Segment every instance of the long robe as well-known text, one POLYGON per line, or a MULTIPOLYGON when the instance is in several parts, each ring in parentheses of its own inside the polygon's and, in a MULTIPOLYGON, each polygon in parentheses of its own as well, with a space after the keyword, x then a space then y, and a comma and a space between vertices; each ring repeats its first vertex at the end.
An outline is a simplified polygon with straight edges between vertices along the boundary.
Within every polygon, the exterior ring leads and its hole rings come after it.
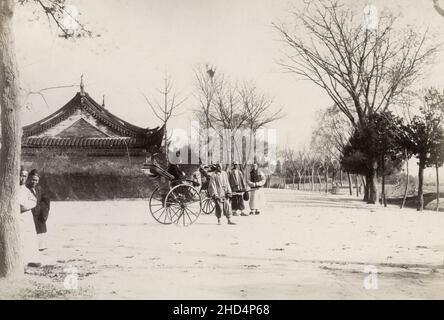
POLYGON ((19 201, 21 209, 21 213, 19 219, 22 238, 22 242, 24 251, 24 261, 25 265, 31 262, 37 263, 41 259, 38 251, 38 241, 32 214, 31 210, 37 205, 37 200, 33 193, 24 185, 19 186, 19 201))
POLYGON ((232 199, 232 210, 241 210, 241 211, 245 209, 245 207, 243 199, 243 193, 246 189, 243 173, 238 169, 234 169, 229 172, 228 177, 228 181, 229 179, 230 186, 233 192, 232 199))
POLYGON ((259 169, 257 170, 252 169, 250 173, 250 177, 247 182, 251 189, 250 194, 249 206, 251 211, 258 211, 263 208, 265 203, 263 191, 262 187, 264 186, 266 181, 265 177, 259 169))
POLYGON ((47 221, 49 215, 50 205, 50 200, 48 196, 44 194, 40 186, 35 187, 37 188, 30 189, 37 199, 37 203, 36 207, 32 209, 32 213, 34 221, 36 234, 40 234, 47 232, 46 220, 47 221))

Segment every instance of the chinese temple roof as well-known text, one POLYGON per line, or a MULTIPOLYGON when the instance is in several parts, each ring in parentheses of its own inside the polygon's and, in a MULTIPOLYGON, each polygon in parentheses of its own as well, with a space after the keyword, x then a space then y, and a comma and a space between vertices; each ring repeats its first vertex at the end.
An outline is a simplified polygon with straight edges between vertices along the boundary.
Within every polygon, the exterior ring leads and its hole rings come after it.
POLYGON ((22 146, 30 148, 50 147, 71 148, 139 148, 149 149, 153 145, 160 147, 164 133, 164 126, 151 129, 138 127, 114 115, 106 109, 104 105, 99 104, 86 93, 81 90, 66 104, 61 108, 55 112, 41 120, 23 127, 22 146))

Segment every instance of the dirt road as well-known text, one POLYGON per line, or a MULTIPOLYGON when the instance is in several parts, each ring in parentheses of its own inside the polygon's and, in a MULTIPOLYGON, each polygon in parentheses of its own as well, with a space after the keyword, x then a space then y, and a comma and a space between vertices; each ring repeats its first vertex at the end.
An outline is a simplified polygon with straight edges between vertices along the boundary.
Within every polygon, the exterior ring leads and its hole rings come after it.
POLYGON ((267 207, 260 216, 234 217, 237 226, 217 225, 214 215, 202 215, 194 225, 186 227, 160 225, 150 217, 146 201, 53 202, 48 226, 50 247, 42 256, 45 266, 38 269, 28 268, 24 281, 11 283, 0 280, 0 298, 173 299, 424 299, 444 299, 444 214, 427 211, 420 213, 412 209, 385 208, 366 204, 352 197, 341 195, 323 195, 315 193, 266 189, 267 207), (74 277, 78 277, 78 288, 65 289, 66 278, 71 272, 68 268, 75 268, 74 277))

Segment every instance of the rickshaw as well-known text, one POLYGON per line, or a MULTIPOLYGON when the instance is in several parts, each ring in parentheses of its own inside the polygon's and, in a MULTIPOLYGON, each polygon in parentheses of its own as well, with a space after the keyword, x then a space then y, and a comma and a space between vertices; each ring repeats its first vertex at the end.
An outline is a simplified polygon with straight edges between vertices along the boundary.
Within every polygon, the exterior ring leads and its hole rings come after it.
POLYGON ((152 193, 149 200, 149 206, 150 212, 154 219, 158 222, 165 225, 174 224, 188 226, 194 223, 197 219, 202 211, 206 214, 210 214, 214 210, 215 206, 214 202, 209 196, 206 188, 199 189, 193 185, 193 181, 189 179, 176 180, 174 176, 169 173, 159 165, 155 163, 145 163, 141 170, 155 181, 155 188, 152 193))

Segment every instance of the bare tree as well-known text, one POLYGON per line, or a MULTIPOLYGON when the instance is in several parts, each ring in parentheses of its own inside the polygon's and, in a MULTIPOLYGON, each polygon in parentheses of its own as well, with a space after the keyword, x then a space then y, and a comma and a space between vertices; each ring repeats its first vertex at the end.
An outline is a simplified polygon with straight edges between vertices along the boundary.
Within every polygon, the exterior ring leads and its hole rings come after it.
MULTIPOLYGON (((231 135, 235 135, 242 130, 249 129, 248 133, 249 144, 242 141, 222 139, 227 144, 224 149, 226 159, 231 159, 231 154, 236 154, 239 160, 241 159, 243 169, 246 169, 246 162, 250 159, 255 150, 256 131, 264 127, 282 117, 281 109, 272 112, 273 105, 273 101, 264 94, 258 92, 258 89, 252 84, 245 83, 240 87, 232 80, 227 76, 220 72, 215 74, 214 68, 209 69, 207 65, 207 71, 201 68, 196 71, 197 87, 197 91, 196 95, 199 102, 199 107, 195 113, 201 124, 204 128, 213 129, 221 136, 224 134, 224 130, 230 130, 231 135)), ((207 145, 210 144, 209 136, 207 136, 207 145)))
POLYGON ((307 177, 309 178, 310 186, 311 191, 315 191, 315 179, 314 177, 317 165, 317 156, 314 151, 310 149, 310 151, 306 153, 307 177))
POLYGON ((433 0, 433 5, 435 9, 438 13, 439 14, 444 17, 444 9, 440 6, 439 1, 440 0, 433 0))
POLYGON ((144 93, 143 95, 148 105, 157 119, 161 121, 164 127, 164 147, 165 159, 168 165, 168 151, 170 138, 168 135, 167 127, 169 120, 173 117, 177 115, 176 112, 179 107, 186 101, 186 98, 181 98, 175 90, 170 76, 166 73, 165 75, 163 88, 158 90, 162 97, 162 101, 160 102, 155 99, 149 99, 144 93))
MULTIPOLYGON (((296 34, 282 24, 273 24, 287 49, 287 53, 281 64, 288 71, 300 76, 304 80, 308 80, 321 87, 356 128, 364 128, 368 126, 369 115, 388 108, 402 96, 405 91, 419 76, 423 67, 429 62, 438 46, 427 46, 428 33, 418 34, 414 28, 408 28, 402 32, 395 28, 396 17, 389 14, 380 15, 378 29, 367 28, 352 9, 343 6, 337 1, 313 0, 303 11, 294 13, 295 23, 298 27, 296 34)), ((370 159, 366 177, 370 195, 369 203, 376 203, 377 197, 376 179, 377 159, 370 159)))
POLYGON ((325 186, 325 191, 328 192, 328 183, 329 169, 332 169, 332 188, 335 177, 337 171, 340 170, 340 160, 343 149, 347 143, 352 131, 352 128, 349 122, 345 120, 343 116, 337 108, 335 106, 325 109, 319 110, 316 117, 318 122, 312 134, 311 147, 315 154, 319 163, 319 168, 324 172, 325 186))
MULTIPOLYGON (((294 190, 295 183, 295 179, 297 172, 298 167, 297 166, 296 157, 296 153, 294 149, 288 148, 284 148, 281 152, 284 161, 283 166, 285 168, 285 172, 291 176, 292 180, 292 187, 294 190)), ((300 181, 299 183, 298 181, 298 191, 299 189, 300 181)))
POLYGON ((332 158, 331 153, 332 152, 331 147, 325 140, 325 136, 322 135, 320 131, 314 131, 312 135, 312 139, 310 144, 310 148, 311 148, 314 156, 314 160, 316 164, 316 170, 318 178, 319 184, 319 190, 321 190, 321 171, 324 175, 325 185, 325 192, 328 193, 328 183, 329 167, 331 163, 332 158))
POLYGON ((246 145, 250 146, 250 150, 246 150, 247 154, 256 154, 256 147, 254 143, 256 140, 256 134, 258 130, 265 127, 271 123, 282 118, 283 117, 282 108, 279 108, 273 111, 273 100, 263 93, 259 92, 257 88, 254 84, 245 82, 239 92, 242 105, 242 113, 245 118, 245 128, 249 129, 250 137, 250 143, 246 145))
MULTIPOLYGON (((0 96, 1 120, 0 181, 0 277, 8 277, 23 274, 23 261, 20 242, 21 243, 17 218, 19 216, 18 187, 19 183, 18 179, 21 151, 21 123, 19 115, 21 104, 19 77, 16 60, 14 39, 13 22, 14 13, 16 8, 16 0, 1 0, 0 5, 0 96)), ((66 27, 61 21, 69 14, 64 0, 21 0, 17 2, 22 5, 32 2, 40 6, 50 21, 54 22, 65 38, 81 36, 92 36, 91 32, 84 27, 75 17, 71 17, 76 24, 76 28, 66 27)))
MULTIPOLYGON (((205 156, 207 162, 211 162, 211 152, 209 147, 210 143, 209 129, 212 128, 211 117, 211 110, 218 91, 220 91, 224 81, 224 76, 220 72, 216 73, 216 68, 210 67, 207 63, 206 67, 200 66, 195 70, 196 88, 195 96, 198 102, 198 107, 195 112, 200 124, 204 129, 207 149, 207 153, 205 156)), ((200 149, 199 151, 199 156, 202 156, 200 149)))
MULTIPOLYGON (((228 137, 224 136, 225 130, 229 130, 230 135, 236 135, 238 131, 245 127, 245 123, 247 118, 242 108, 241 100, 237 84, 232 82, 226 77, 225 79, 217 92, 210 115, 212 126, 212 128, 216 130, 222 142, 224 142, 223 150, 225 153, 225 157, 228 162, 232 160, 232 155, 237 154, 239 159, 244 159, 243 154, 242 141, 233 140, 228 137)), ((242 167, 245 168, 245 163, 241 162, 242 167)))
POLYGON ((296 170, 298 174, 298 191, 300 188, 300 182, 303 180, 306 169, 307 164, 306 157, 306 151, 307 153, 305 146, 297 151, 297 155, 296 160, 297 166, 296 170))

